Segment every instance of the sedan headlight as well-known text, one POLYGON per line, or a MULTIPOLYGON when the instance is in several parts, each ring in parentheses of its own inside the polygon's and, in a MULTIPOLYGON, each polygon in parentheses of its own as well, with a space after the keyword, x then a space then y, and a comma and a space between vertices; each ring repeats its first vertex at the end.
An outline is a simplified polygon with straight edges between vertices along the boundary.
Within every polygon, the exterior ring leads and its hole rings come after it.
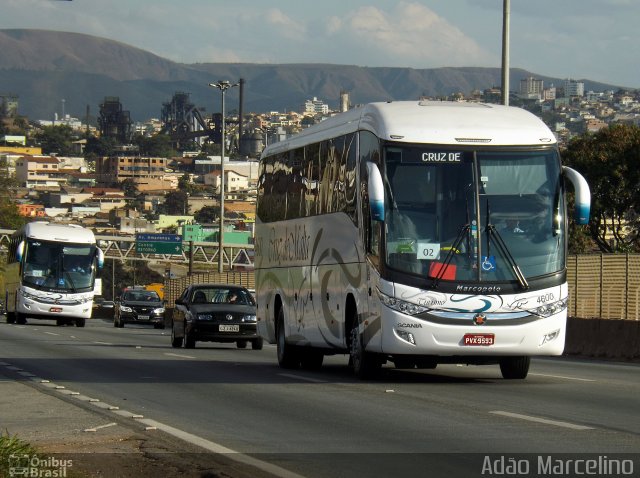
POLYGON ((567 308, 569 298, 568 297, 552 303, 548 303, 540 306, 536 308, 527 310, 531 314, 536 315, 540 317, 545 318, 558 313, 567 308))
POLYGON ((412 303, 401 300, 387 295, 378 290, 378 294, 383 304, 392 309, 405 314, 410 315, 416 315, 424 312, 430 309, 429 308, 412 303))
POLYGON ((242 322, 256 322, 256 315, 244 315, 241 319, 242 322))
POLYGON ((198 320, 206 321, 210 321, 213 320, 213 315, 210 313, 206 313, 204 314, 198 314, 197 317, 198 320))
POLYGON ((156 314, 164 314, 165 310, 165 308, 163 307, 159 308, 157 308, 153 310, 153 313, 156 314))
POLYGON ((121 312, 133 312, 133 309, 130 307, 122 305, 119 306, 121 312))

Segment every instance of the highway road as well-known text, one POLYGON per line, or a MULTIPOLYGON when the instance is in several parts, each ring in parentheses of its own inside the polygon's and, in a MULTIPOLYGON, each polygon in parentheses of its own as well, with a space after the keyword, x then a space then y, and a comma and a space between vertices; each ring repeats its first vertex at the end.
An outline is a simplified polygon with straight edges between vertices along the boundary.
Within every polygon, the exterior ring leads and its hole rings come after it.
POLYGON ((278 368, 275 347, 267 344, 263 350, 239 349, 230 344, 199 343, 195 349, 175 349, 170 346, 170 331, 137 326, 114 328, 110 322, 92 319, 85 328, 56 327, 53 321, 31 321, 26 325, 0 324, 0 360, 51 382, 144 417, 142 421, 210 451, 223 451, 241 460, 248 458, 274 474, 312 477, 357 476, 499 476, 499 464, 531 465, 557 463, 556 471, 572 470, 568 459, 600 460, 600 467, 621 460, 633 467, 634 476, 640 475, 640 365, 564 358, 534 359, 528 379, 523 381, 502 380, 498 366, 439 366, 434 370, 399 371, 385 365, 380 380, 363 382, 352 377, 345 356, 327 357, 321 371, 286 370, 278 368))

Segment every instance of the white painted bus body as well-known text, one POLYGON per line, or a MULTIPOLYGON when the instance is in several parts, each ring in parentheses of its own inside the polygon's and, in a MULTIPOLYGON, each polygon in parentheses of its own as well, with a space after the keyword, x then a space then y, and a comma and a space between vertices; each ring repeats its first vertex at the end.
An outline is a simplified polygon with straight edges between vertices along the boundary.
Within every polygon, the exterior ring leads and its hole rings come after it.
MULTIPOLYGON (((303 354, 314 349, 324 354, 354 352, 346 309, 356 308, 365 351, 398 364, 413 356, 434 363, 488 363, 506 357, 562 354, 565 342, 568 293, 565 264, 567 226, 564 202, 557 192, 545 193, 556 202, 548 247, 555 248, 551 266, 544 263, 544 247, 530 265, 526 255, 509 260, 481 255, 466 251, 471 261, 484 268, 484 261, 502 262, 501 281, 463 279, 458 281, 441 276, 425 281, 426 272, 416 273, 418 265, 412 264, 405 270, 393 269, 386 256, 373 260, 363 235, 364 214, 360 205, 365 191, 359 187, 357 223, 339 211, 275 221, 256 218, 256 284, 258 331, 268 342, 278 343, 277 320, 282 312, 285 341, 303 354), (533 275, 510 275, 509 269, 519 269, 518 259, 533 275), (548 265, 551 272, 539 273, 548 265)), ((389 168, 389 151, 396 147, 409 158, 408 148, 423 149, 422 162, 456 162, 459 155, 473 155, 474 165, 480 164, 475 156, 507 153, 557 155, 556 139, 540 119, 519 108, 483 104, 409 101, 369 104, 324 121, 283 142, 270 145, 262 154, 261 162, 303 148, 350 134, 375 136, 387 151, 383 168, 389 168)), ((500 197, 478 191, 475 215, 493 226, 492 215, 506 221, 514 211, 500 210, 500 203, 489 205, 489 198, 500 197)), ((392 246, 401 249, 403 240, 392 242, 389 215, 382 223, 385 255, 392 246)), ((423 241, 417 236, 406 241, 436 247, 433 259, 446 260, 445 243, 423 241)), ((583 221, 588 215, 588 189, 581 189, 577 206, 583 221)), ((520 253, 537 242, 514 239, 508 246, 520 253)), ((472 171, 478 188, 491 188, 496 184, 472 171)), ((432 220, 435 230, 448 219, 446 207, 432 220)), ((553 159, 557 188, 563 188, 562 169, 553 159)), ((500 162, 490 158, 488 167, 495 177, 500 177, 500 162)), ((543 174, 525 161, 522 176, 543 174)), ((475 231, 476 242, 482 244, 482 232, 475 231)), ((512 194, 518 183, 503 187, 512 194)), ((419 185, 407 184, 406 190, 420 189, 419 185)), ((358 162, 363 158, 359 141, 358 162)), ((363 167, 356 167, 360 181, 363 167)), ((416 255, 415 243, 409 253, 416 255)))

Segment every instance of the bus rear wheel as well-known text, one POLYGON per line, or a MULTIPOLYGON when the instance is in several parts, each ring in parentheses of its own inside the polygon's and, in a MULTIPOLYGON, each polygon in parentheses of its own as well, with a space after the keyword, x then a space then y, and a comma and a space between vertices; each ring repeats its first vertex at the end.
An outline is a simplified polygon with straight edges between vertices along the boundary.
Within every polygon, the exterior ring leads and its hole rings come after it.
POLYGON ((286 342, 285 328, 284 323, 284 313, 282 308, 280 308, 276 322, 277 334, 277 356, 280 367, 290 369, 297 369, 300 365, 300 358, 296 347, 293 345, 286 342))
POLYGON ((501 372, 504 379, 524 379, 527 377, 530 365, 530 357, 526 356, 522 356, 520 357, 509 357, 501 358, 499 362, 501 372))

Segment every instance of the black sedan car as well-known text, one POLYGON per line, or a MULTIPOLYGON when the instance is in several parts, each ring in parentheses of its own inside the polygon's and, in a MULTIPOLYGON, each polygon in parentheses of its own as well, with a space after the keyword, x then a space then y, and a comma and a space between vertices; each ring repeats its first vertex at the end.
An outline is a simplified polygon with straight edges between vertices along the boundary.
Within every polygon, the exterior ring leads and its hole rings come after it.
POLYGON ((165 328, 165 307, 157 292, 143 289, 125 289, 121 296, 115 303, 114 318, 114 327, 118 327, 122 328, 126 323, 149 324, 154 325, 154 328, 161 329, 165 328))
POLYGON ((176 300, 172 318, 172 332, 171 339, 173 347, 180 347, 184 344, 185 348, 194 348, 197 341, 230 342, 235 342, 238 348, 245 348, 250 341, 253 349, 263 349, 263 340, 257 335, 256 326, 256 303, 250 292, 245 288, 233 285, 213 284, 202 283, 189 285, 176 300))

